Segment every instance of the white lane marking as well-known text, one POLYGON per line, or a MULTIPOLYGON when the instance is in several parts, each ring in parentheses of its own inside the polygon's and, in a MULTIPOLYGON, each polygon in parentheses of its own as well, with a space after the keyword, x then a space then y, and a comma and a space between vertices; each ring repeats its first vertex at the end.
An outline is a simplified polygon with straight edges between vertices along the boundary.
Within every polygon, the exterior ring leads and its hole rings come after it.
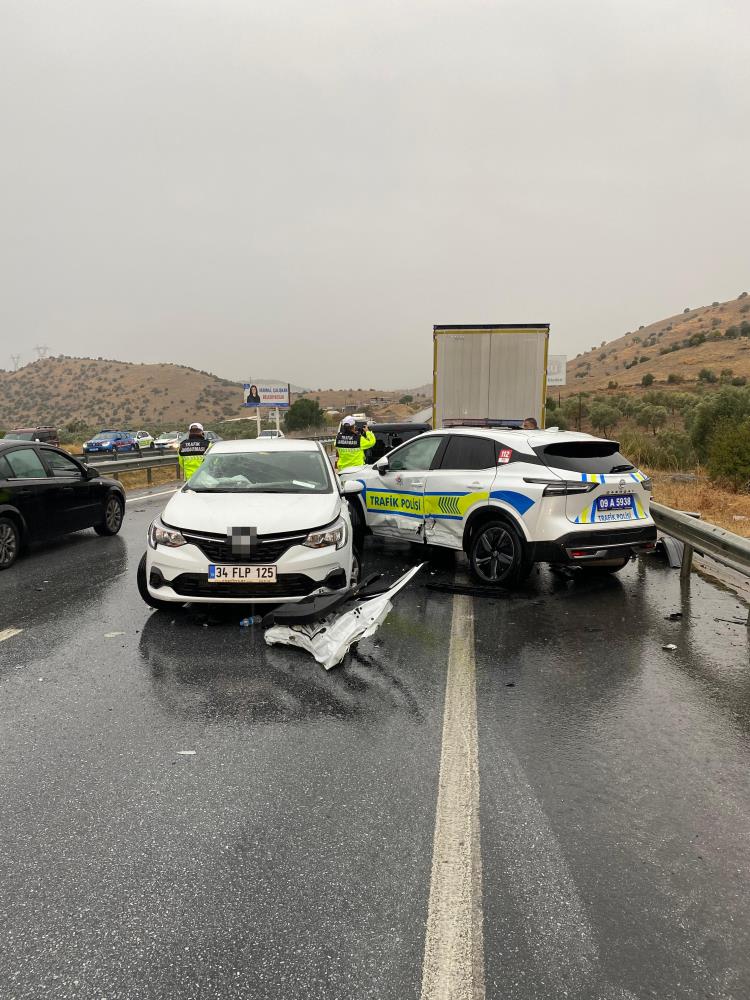
POLYGON ((481 858, 479 822, 479 781, 473 607, 470 597, 456 595, 454 599, 446 687, 438 793, 426 935, 422 974, 421 1000, 485 1000, 481 858))
POLYGON ((181 483, 180 486, 162 492, 149 494, 137 497, 126 498, 126 503, 139 502, 143 502, 153 498, 171 494, 178 491, 182 485, 181 483))
POLYGON ((14 628, 10 627, 0 631, 0 642, 5 641, 23 632, 23 629, 14 628))

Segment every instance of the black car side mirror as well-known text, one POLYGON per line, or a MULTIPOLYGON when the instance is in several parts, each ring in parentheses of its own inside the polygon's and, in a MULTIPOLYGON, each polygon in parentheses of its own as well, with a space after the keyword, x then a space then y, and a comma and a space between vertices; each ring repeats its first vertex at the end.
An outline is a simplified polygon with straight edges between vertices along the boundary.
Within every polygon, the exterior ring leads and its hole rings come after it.
POLYGON ((92 480, 99 477, 99 473, 95 468, 86 466, 85 471, 85 478, 88 480, 92 480))

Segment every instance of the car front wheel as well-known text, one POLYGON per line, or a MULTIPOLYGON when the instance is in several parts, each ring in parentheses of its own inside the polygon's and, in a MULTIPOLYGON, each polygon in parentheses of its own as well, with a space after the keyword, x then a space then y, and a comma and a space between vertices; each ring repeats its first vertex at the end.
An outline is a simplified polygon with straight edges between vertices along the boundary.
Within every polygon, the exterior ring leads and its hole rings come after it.
POLYGON ((484 523, 473 533, 468 553, 471 572, 484 585, 508 587, 516 585, 527 575, 531 565, 525 545, 518 532, 506 521, 499 519, 494 519, 484 523))
POLYGON ((115 535, 119 532, 122 525, 124 514, 124 505, 122 499, 115 494, 111 494, 105 502, 102 522, 94 526, 94 530, 100 535, 105 536, 111 536, 115 535))
POLYGON ((9 568, 15 561, 19 552, 21 539, 20 535, 20 531, 17 524, 12 518, 4 517, 0 517, 0 570, 9 568))

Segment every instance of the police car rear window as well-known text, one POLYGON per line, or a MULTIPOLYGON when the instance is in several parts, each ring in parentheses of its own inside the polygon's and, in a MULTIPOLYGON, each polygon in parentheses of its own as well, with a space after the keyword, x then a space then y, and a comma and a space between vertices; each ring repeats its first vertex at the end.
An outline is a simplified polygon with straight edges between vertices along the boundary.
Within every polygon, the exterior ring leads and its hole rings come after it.
POLYGON ((545 465, 551 468, 578 473, 609 474, 632 471, 634 467, 620 452, 618 442, 596 441, 576 441, 574 442, 561 442, 535 448, 535 452, 545 465))

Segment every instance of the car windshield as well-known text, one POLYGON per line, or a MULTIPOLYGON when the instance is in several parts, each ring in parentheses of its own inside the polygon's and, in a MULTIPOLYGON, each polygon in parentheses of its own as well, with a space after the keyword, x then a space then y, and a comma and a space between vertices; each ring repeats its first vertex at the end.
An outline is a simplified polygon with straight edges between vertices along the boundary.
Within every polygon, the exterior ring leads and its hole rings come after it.
POLYGON ((613 474, 632 471, 634 467, 619 451, 619 443, 610 441, 599 441, 593 440, 555 443, 533 449, 547 467, 578 473, 603 474, 613 474))
POLYGON ((116 432, 102 432, 94 436, 92 440, 97 441, 107 441, 115 439, 117 435, 116 432))
POLYGON ((4 439, 23 440, 32 441, 36 434, 32 431, 10 431, 4 435, 4 439))
POLYGON ((255 451, 248 452, 208 453, 203 463, 189 481, 189 489, 200 492, 300 493, 328 493, 333 490, 323 456, 317 451, 255 451))
POLYGON ((178 436, 178 432, 168 432, 160 434, 157 440, 162 441, 172 440, 176 440, 178 436))

